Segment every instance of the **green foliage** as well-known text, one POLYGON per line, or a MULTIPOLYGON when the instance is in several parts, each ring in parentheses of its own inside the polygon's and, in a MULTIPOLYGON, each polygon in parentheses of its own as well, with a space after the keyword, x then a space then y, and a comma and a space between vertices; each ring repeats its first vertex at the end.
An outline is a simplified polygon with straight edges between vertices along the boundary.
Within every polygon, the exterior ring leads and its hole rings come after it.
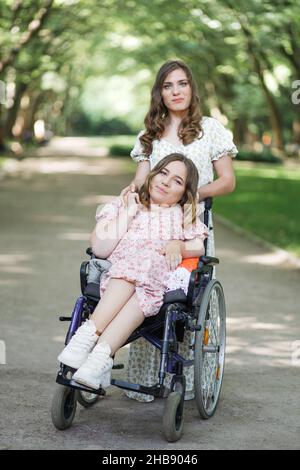
POLYGON ((113 157, 116 156, 127 157, 129 156, 132 149, 132 146, 116 144, 115 145, 111 145, 109 149, 109 155, 113 157))
POLYGON ((74 135, 90 136, 97 135, 111 135, 134 134, 133 130, 129 126, 127 123, 120 119, 100 119, 95 122, 90 119, 86 114, 81 112, 72 116, 70 122, 74 135))
POLYGON ((246 161, 261 162, 277 164, 282 164, 282 160, 278 157, 273 155, 270 151, 271 150, 266 150, 262 152, 256 152, 250 151, 240 150, 237 156, 236 157, 237 160, 246 161))
MULTIPOLYGON (((174 0, 170 8, 170 0, 104 0, 100 2, 96 0, 48 0, 26 1, 3 0, 0 4, 0 66, 0 79, 17 89, 21 84, 33 103, 27 126, 31 132, 34 119, 45 119, 47 128, 62 134, 81 132, 115 132, 118 127, 123 134, 143 127, 143 119, 149 106, 150 91, 156 71, 165 60, 178 57, 187 62, 193 70, 200 89, 202 107, 206 114, 217 112, 227 116, 230 128, 238 119, 241 142, 245 141, 250 131, 259 141, 265 133, 274 133, 274 118, 279 120, 277 132, 281 132, 286 143, 299 138, 294 134, 295 122, 300 121, 300 106, 291 102, 292 82, 300 78, 300 11, 296 0, 270 2, 266 0, 214 0, 174 0), (50 10, 34 34, 27 40, 33 21, 37 20, 46 4, 50 10)), ((5 124, 12 116, 13 109, 1 106, 0 113, 5 124)), ((14 104, 20 111, 20 100, 14 104)))

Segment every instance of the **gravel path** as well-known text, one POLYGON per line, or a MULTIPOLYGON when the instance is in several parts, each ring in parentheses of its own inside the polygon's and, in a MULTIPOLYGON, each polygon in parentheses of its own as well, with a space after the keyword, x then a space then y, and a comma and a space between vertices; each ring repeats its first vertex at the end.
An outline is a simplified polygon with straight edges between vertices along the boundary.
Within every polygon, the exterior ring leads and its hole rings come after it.
MULTIPOLYGON (((228 326, 226 365, 222 393, 217 412, 210 421, 200 421, 193 401, 186 402, 184 435, 179 442, 170 445, 165 442, 161 430, 163 401, 159 400, 149 404, 141 404, 126 398, 120 390, 114 387, 91 409, 78 408, 73 426, 65 432, 56 431, 51 422, 50 409, 58 365, 55 359, 63 345, 67 324, 58 322, 58 314, 70 315, 76 297, 80 294, 79 267, 85 255, 89 234, 93 228, 95 208, 110 195, 117 194, 131 179, 120 159, 109 159, 104 156, 87 157, 82 148, 76 156, 70 151, 58 156, 51 153, 51 146, 42 159, 34 158, 25 160, 0 182, 0 291, 1 299, 0 362, 4 362, 3 349, 4 342, 6 347, 6 364, 0 364, 0 449, 199 449, 299 449, 300 421, 300 314, 300 270, 274 253, 216 222, 217 255, 220 259, 218 276, 224 287, 227 302, 228 326)), ((127 362, 128 349, 124 348, 117 354, 117 362, 127 362)), ((114 371, 114 376, 121 378, 123 371, 114 371)))

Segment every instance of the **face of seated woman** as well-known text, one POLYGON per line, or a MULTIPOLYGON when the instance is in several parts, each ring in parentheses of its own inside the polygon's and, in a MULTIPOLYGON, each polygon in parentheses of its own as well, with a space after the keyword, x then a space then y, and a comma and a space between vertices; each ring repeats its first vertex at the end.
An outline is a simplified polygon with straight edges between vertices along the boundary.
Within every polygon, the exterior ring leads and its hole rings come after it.
POLYGON ((150 194, 150 200, 151 204, 156 204, 165 207, 169 207, 174 205, 180 201, 185 192, 187 173, 187 169, 185 165, 182 161, 174 161, 169 163, 163 168, 162 168, 158 174, 154 176, 150 184, 149 192, 150 194))

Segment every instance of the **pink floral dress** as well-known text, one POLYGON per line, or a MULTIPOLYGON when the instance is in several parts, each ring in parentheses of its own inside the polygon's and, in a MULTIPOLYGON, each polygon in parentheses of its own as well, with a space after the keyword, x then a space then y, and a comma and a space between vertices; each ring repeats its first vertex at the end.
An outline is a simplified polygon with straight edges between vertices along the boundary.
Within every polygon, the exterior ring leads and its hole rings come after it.
MULTIPOLYGON (((138 211, 128 230, 119 242, 114 250, 107 259, 112 263, 110 270, 102 276, 100 287, 100 295, 102 296, 111 278, 119 278, 134 283, 136 295, 141 309, 146 317, 153 316, 158 313, 163 303, 163 297, 168 285, 168 279, 171 273, 168 267, 164 256, 161 252, 170 240, 188 240, 196 238, 205 239, 208 235, 207 227, 198 218, 193 226, 187 229, 183 229, 183 212, 181 206, 178 204, 169 208, 159 207, 149 210, 145 207, 138 211)), ((122 207, 121 198, 117 197, 103 207, 101 211, 96 217, 97 222, 102 219, 111 220, 117 217, 120 210, 127 210, 122 207)))

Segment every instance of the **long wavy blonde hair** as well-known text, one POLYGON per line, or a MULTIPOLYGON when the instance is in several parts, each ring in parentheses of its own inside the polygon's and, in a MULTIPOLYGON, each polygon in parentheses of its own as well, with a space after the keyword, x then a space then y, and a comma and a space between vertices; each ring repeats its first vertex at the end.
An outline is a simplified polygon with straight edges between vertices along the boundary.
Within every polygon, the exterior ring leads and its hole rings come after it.
POLYGON ((191 89, 191 100, 187 114, 182 120, 178 130, 178 134, 184 145, 191 144, 202 132, 201 122, 202 116, 199 94, 197 84, 193 76, 190 68, 181 60, 170 60, 163 64, 160 68, 156 76, 154 84, 151 93, 150 109, 146 115, 144 122, 146 130, 144 134, 140 137, 140 141, 143 147, 145 155, 150 155, 152 151, 152 144, 153 140, 161 138, 164 132, 166 123, 166 118, 168 115, 168 110, 163 101, 162 95, 163 83, 168 75, 175 70, 182 69, 185 73, 191 89))
POLYGON ((171 162, 176 161, 181 161, 186 165, 187 175, 184 194, 178 203, 182 208, 184 216, 183 219, 183 228, 188 228, 194 224, 198 215, 197 198, 197 194, 199 175, 196 167, 192 160, 179 153, 172 153, 160 160, 150 172, 147 177, 144 183, 138 191, 141 203, 150 210, 150 185, 155 175, 156 175, 171 162))

